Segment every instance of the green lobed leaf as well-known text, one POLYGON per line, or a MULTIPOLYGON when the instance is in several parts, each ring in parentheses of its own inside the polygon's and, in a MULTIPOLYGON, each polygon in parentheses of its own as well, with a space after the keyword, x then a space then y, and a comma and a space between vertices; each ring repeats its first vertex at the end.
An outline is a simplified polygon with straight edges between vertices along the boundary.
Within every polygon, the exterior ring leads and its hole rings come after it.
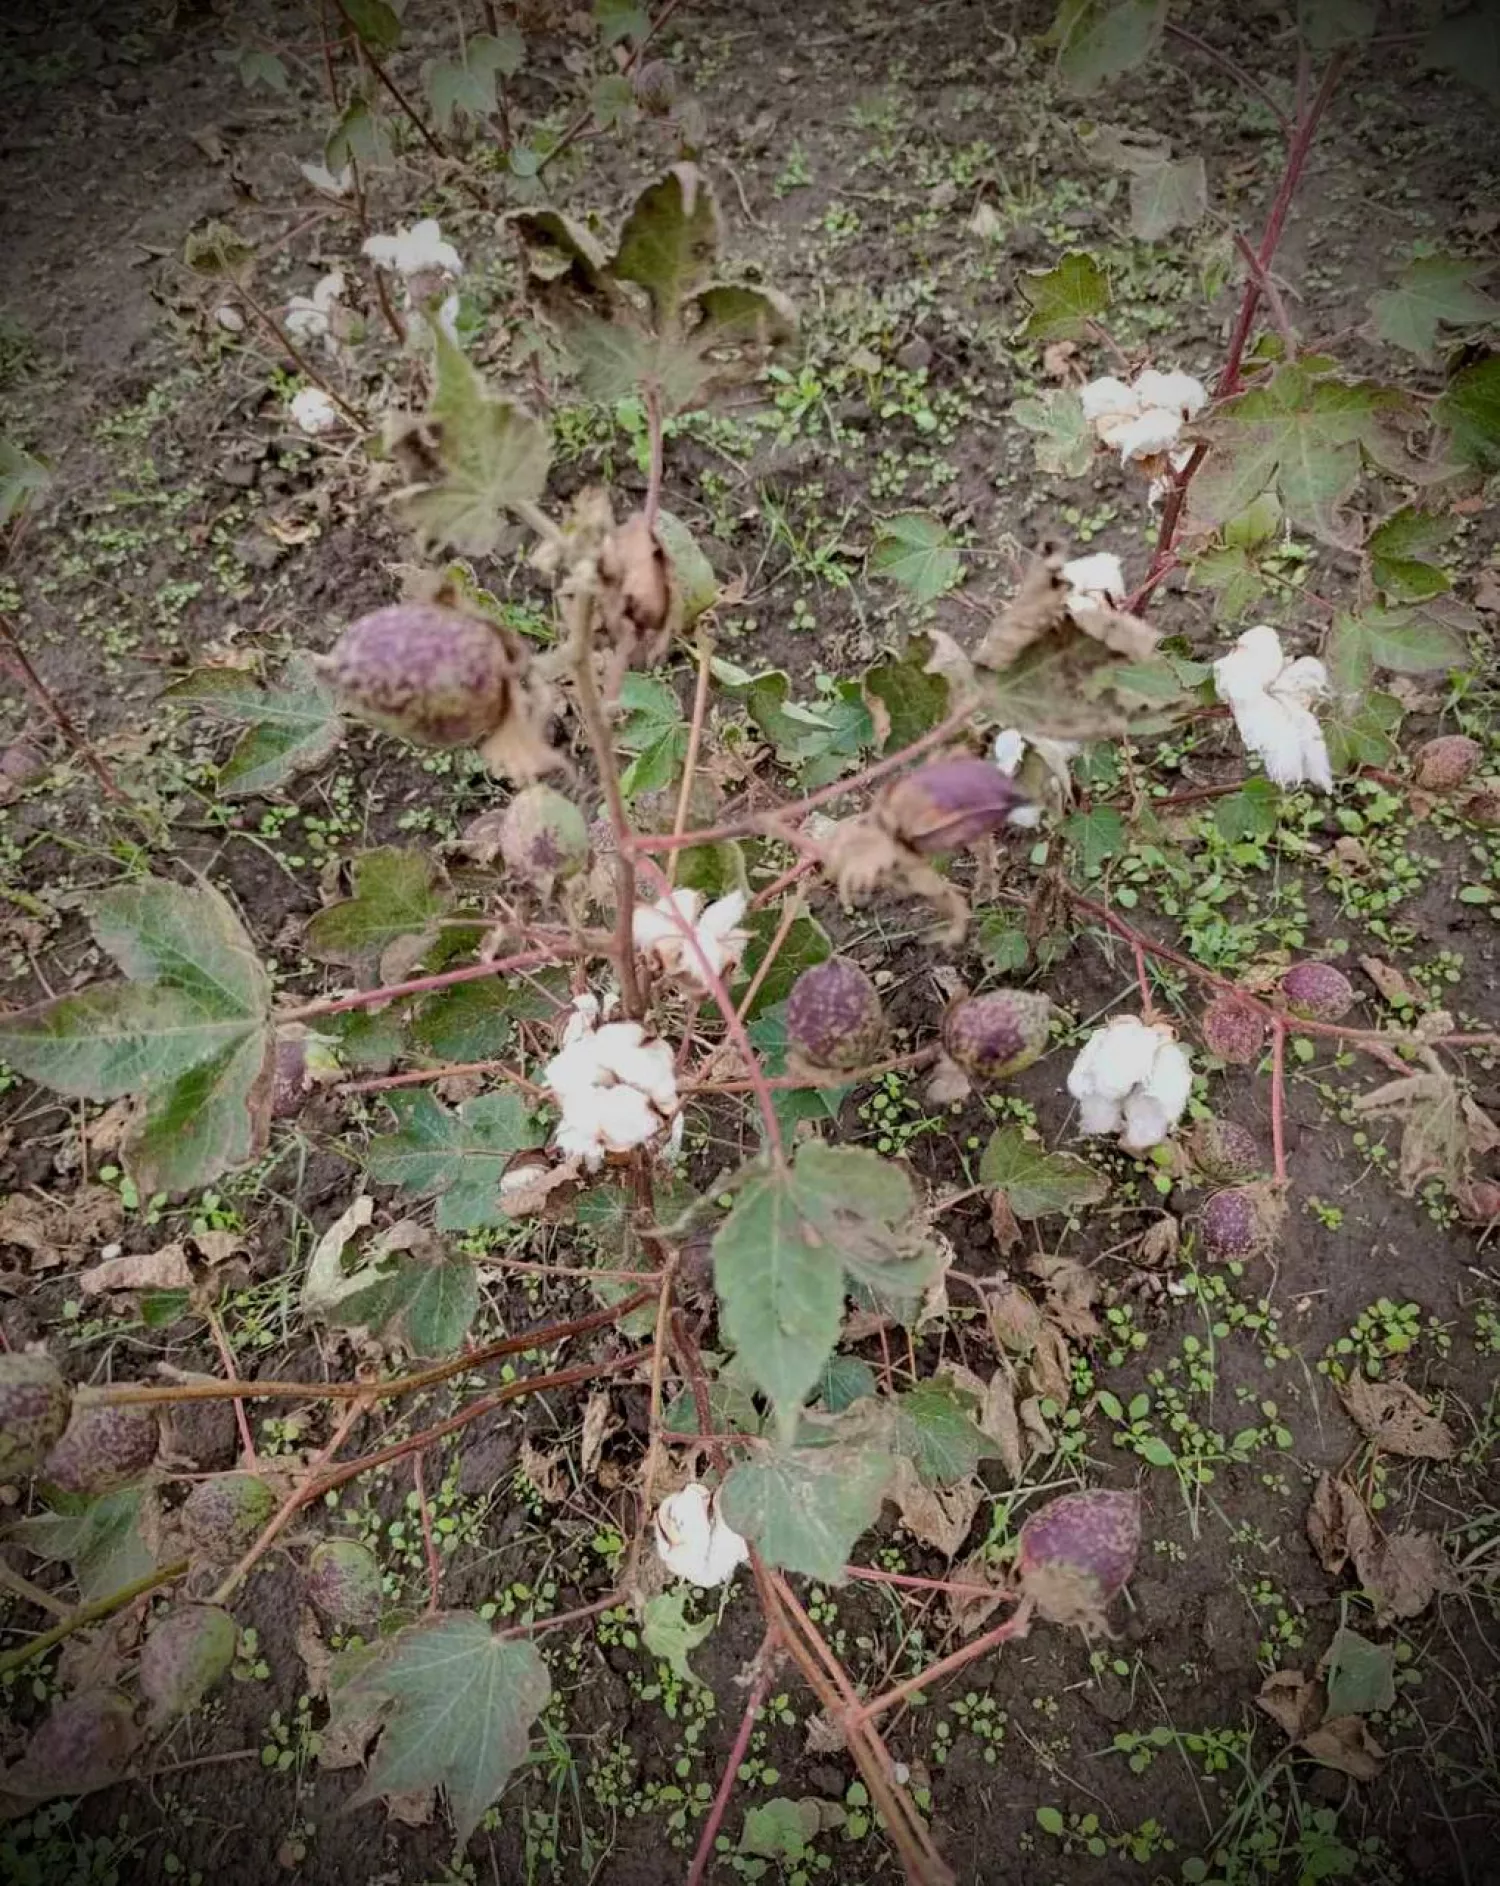
POLYGON ((150 879, 109 890, 96 903, 93 922, 96 939, 132 980, 99 985, 28 1010, 0 1015, 0 1058, 28 1078, 69 1095, 102 1100, 134 1095, 142 1100, 124 1141, 124 1160, 143 1193, 184 1190, 200 1185, 261 1151, 268 1137, 273 1049, 269 1022, 270 984, 253 946, 227 901, 214 889, 150 879))
POLYGON ((1417 259, 1405 268, 1395 289, 1377 291, 1367 299, 1376 338, 1424 358, 1431 358, 1441 325, 1465 327, 1491 322, 1500 316, 1500 304, 1475 284, 1490 266, 1483 259, 1434 256, 1417 259))
POLYGON ((412 1045, 438 1062, 462 1062, 493 1059, 505 1050, 513 1036, 514 990, 498 977, 448 987, 423 1001, 410 1022, 412 1045))
POLYGON ((661 1593, 647 1601, 642 1612, 641 1636, 648 1653, 663 1660, 681 1681, 707 1688, 688 1663, 689 1653, 703 1643, 713 1632, 715 1620, 711 1615, 697 1622, 689 1622, 685 1613, 690 1594, 681 1588, 661 1593))
POLYGON ((878 751, 893 752, 908 746, 932 730, 948 712, 950 692, 948 680, 943 675, 927 672, 932 647, 925 637, 917 637, 900 658, 889 657, 866 671, 863 680, 864 693, 880 703, 887 725, 878 751))
POLYGON ((363 974, 380 973, 393 981, 411 967, 431 943, 451 900, 440 868, 428 853, 396 847, 384 847, 357 855, 352 866, 353 895, 318 912, 307 924, 306 949, 316 960, 347 966, 363 974), (399 945, 399 961, 391 961, 393 947, 399 945))
POLYGON ((1427 512, 1408 504, 1384 520, 1370 535, 1365 546, 1371 557, 1371 573, 1376 586, 1397 603, 1423 601, 1451 589, 1451 580, 1444 569, 1426 560, 1439 551, 1455 530, 1456 520, 1439 513, 1427 512))
POLYGON ((391 1251, 378 1265, 379 1272, 364 1287, 342 1296, 327 1320, 346 1328, 363 1327, 382 1335, 402 1334, 415 1357, 434 1358, 452 1354, 461 1346, 478 1313, 481 1297, 474 1259, 440 1247, 391 1251))
POLYGON ((340 0, 340 10, 363 44, 378 53, 393 51, 401 44, 402 28, 400 16, 385 0, 340 0))
POLYGON ((1357 615, 1345 612, 1336 617, 1333 638, 1346 650, 1356 645, 1374 666, 1405 674, 1431 673, 1468 666, 1468 648, 1461 633, 1453 627, 1408 609, 1384 608, 1372 604, 1357 615))
POLYGON ((1190 502, 1196 517, 1222 525, 1274 487, 1289 519, 1336 546, 1357 548, 1358 538, 1343 510, 1361 471, 1362 450, 1383 463, 1392 451, 1391 425, 1408 410, 1404 396, 1375 384, 1318 377, 1305 361, 1280 367, 1270 382, 1228 400, 1198 426, 1212 447, 1192 486, 1190 502))
POLYGON ((1069 843, 1074 847, 1086 875, 1094 875, 1103 863, 1123 850, 1127 840, 1127 829, 1122 815, 1111 806, 1094 806, 1089 811, 1072 814, 1063 824, 1062 830, 1069 843))
POLYGON ((270 794, 327 759, 343 738, 344 726, 332 688, 322 679, 311 656, 299 652, 288 661, 280 683, 264 685, 243 670, 200 668, 165 691, 162 700, 191 704, 216 719, 246 728, 218 775, 218 787, 227 797, 270 794))
POLYGON ((1203 157, 1195 154, 1179 159, 1169 159, 1133 170, 1129 183, 1130 224, 1132 234, 1145 241, 1157 241, 1175 229, 1192 229, 1203 220, 1208 208, 1207 178, 1203 157))
POLYGON ((911 1460, 923 1484, 930 1487, 954 1484, 971 1476, 981 1459, 995 1457, 1000 1450, 979 1427, 973 1415, 971 1400, 947 1380, 930 1379, 891 1399, 895 1418, 890 1446, 899 1454, 911 1460))
POLYGON ((351 97, 325 143, 324 162, 327 169, 336 174, 355 162, 363 172, 388 167, 395 161, 395 151, 385 121, 366 96, 357 91, 351 97))
POLYGON ((1103 314, 1109 305, 1110 293, 1107 275, 1093 257, 1083 252, 1069 252, 1051 270, 1023 272, 1017 284, 1032 310, 1021 331, 1023 338, 1036 342, 1086 338, 1090 322, 1103 314))
POLYGON ((607 48, 624 40, 642 40, 650 26, 649 12, 637 0, 594 0, 593 11, 599 30, 602 44, 607 48))
POLYGON ((1080 396, 1075 388, 1061 387, 1042 396, 1019 399, 1010 408, 1009 418, 1034 435, 1034 451, 1037 470, 1048 475, 1075 478, 1083 476, 1093 462, 1097 439, 1086 418, 1080 396))
POLYGON ((354 1803, 441 1786, 447 1798, 460 1850, 526 1754, 531 1727, 551 1697, 548 1669, 533 1644, 523 1639, 504 1641, 478 1616, 464 1611, 432 1616, 397 1632, 331 1696, 335 1721, 368 1719, 372 1710, 386 1711, 379 1742, 354 1803))
POLYGON ((945 525, 930 513, 910 512, 882 520, 869 553, 870 572, 886 577, 908 590, 919 604, 928 604, 960 583, 963 575, 962 559, 945 525))
POLYGON ((1064 0, 1052 28, 1058 75, 1068 90, 1083 95, 1129 71, 1152 54, 1160 43, 1166 11, 1165 0, 1064 0))
POLYGON ((1500 352, 1455 373, 1432 409, 1434 420, 1449 432, 1452 452, 1462 463, 1487 474, 1500 468, 1500 352))
POLYGON ((719 1510, 726 1522, 756 1546, 768 1564, 831 1584, 840 1584, 855 1541, 876 1521, 895 1464, 890 1456, 870 1448, 836 1446, 764 1452, 738 1463, 725 1478, 719 1494, 719 1510))
POLYGON ((815 1400, 828 1413, 834 1415, 842 1413, 856 1402, 877 1395, 877 1378, 869 1365, 858 1357, 836 1354, 829 1358, 816 1389, 815 1400))
MULTIPOLYGON (((798 976, 806 969, 826 960, 832 953, 831 941, 820 922, 805 914, 796 917, 787 931, 774 962, 757 991, 747 1015, 754 1018, 785 1000, 798 976)), ((781 919, 774 906, 750 913, 743 926, 752 935, 741 968, 741 980, 746 987, 759 968, 781 919)))
POLYGON ((464 1102, 455 1112, 447 1110, 426 1090, 389 1094, 385 1102, 398 1121, 398 1131, 371 1140, 366 1156, 366 1171, 377 1183, 398 1185, 412 1193, 438 1196, 437 1226, 442 1231, 469 1231, 507 1223, 497 1201, 499 1182, 514 1153, 539 1145, 541 1136, 520 1093, 506 1089, 464 1102))
POLYGON ((1044 1147, 1026 1138, 1018 1127, 998 1128, 989 1141, 979 1162, 981 1183, 1001 1187, 1017 1219, 1029 1220, 1057 1213, 1071 1212, 1101 1200, 1108 1192, 1108 1181, 1079 1157, 1064 1153, 1048 1153, 1044 1147))
POLYGON ((468 556, 492 554, 500 540, 502 512, 533 503, 544 493, 551 448, 546 428, 513 400, 490 397, 480 374, 441 328, 433 327, 437 382, 425 419, 436 431, 443 481, 410 487, 399 496, 404 518, 424 545, 445 544, 468 556))
POLYGON ((430 60, 424 68, 424 81, 438 131, 447 132, 458 114, 481 120, 497 110, 497 79, 515 76, 525 57, 525 37, 512 22, 496 18, 498 32, 476 34, 468 40, 461 60, 430 60))
MULTIPOLYGON (((817 1086, 799 1089, 774 1089, 772 1095, 773 1108, 784 1135, 790 1138, 799 1120, 819 1121, 837 1120, 844 1101, 851 1089, 839 1086, 817 1086)), ((788 1072, 786 1059, 787 1037, 784 1002, 764 1006, 749 1023, 747 1031, 768 1076, 779 1077, 788 1072)))

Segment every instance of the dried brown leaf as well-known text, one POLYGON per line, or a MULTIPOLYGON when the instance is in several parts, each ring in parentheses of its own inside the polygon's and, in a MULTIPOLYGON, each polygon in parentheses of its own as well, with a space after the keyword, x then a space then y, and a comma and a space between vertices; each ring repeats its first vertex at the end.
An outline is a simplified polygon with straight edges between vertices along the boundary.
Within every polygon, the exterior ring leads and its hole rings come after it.
POLYGON ((1456 1451, 1456 1439, 1443 1421, 1430 1413, 1428 1405, 1408 1384, 1400 1381, 1372 1381, 1357 1375, 1338 1389, 1347 1413, 1364 1434, 1384 1450, 1403 1457, 1442 1460, 1451 1459, 1456 1451))
POLYGON ((152 1253, 128 1254, 105 1260, 78 1273, 78 1282, 84 1296, 89 1297, 112 1291, 191 1289, 193 1280, 185 1245, 175 1240, 152 1253))
MULTIPOLYGON (((1391 1081, 1355 1100, 1355 1111, 1367 1117, 1397 1117, 1402 1124, 1398 1174, 1403 1189, 1413 1194, 1425 1180, 1437 1176, 1456 1195, 1468 1181, 1471 1156, 1496 1144, 1496 1128, 1471 1101, 1454 1076, 1438 1062, 1430 1050, 1425 1050, 1426 1068, 1391 1081)), ((1428 1014, 1420 1026, 1446 1030, 1452 1024, 1428 1014)))
POLYGON ((1341 1573, 1351 1558, 1368 1549, 1374 1531, 1364 1504, 1356 1490, 1345 1481, 1324 1473, 1319 1477, 1305 1521, 1308 1538, 1325 1571, 1333 1575, 1341 1573))
POLYGON ((1292 1742, 1299 1742, 1313 1729, 1322 1713, 1323 1701, 1321 1685, 1308 1679, 1302 1672, 1294 1670, 1277 1670, 1268 1675, 1255 1699, 1256 1705, 1275 1721, 1292 1742))
POLYGON ((899 1509, 902 1525, 919 1540, 951 1559, 966 1540, 984 1495, 984 1488, 973 1478, 948 1487, 929 1487, 923 1484, 911 1460, 900 1457, 888 1493, 899 1509))
POLYGON ((1166 1266, 1174 1261, 1180 1247, 1180 1222, 1168 1213, 1144 1232, 1138 1241, 1134 1255, 1137 1262, 1148 1267, 1166 1266))
POLYGON ((1455 1589, 1457 1582, 1454 1569, 1437 1535, 1428 1532, 1405 1530, 1388 1536, 1372 1536, 1364 1551, 1354 1551, 1355 1565, 1361 1584, 1374 1603, 1377 1624, 1418 1616, 1437 1594, 1455 1589))
POLYGON ((1072 1379, 1070 1352, 1062 1332, 1055 1324, 1044 1320, 1029 1360, 1029 1371, 1034 1390, 1045 1400, 1051 1400, 1060 1409, 1065 1409, 1071 1397, 1072 1379))
POLYGON ((566 1476, 559 1467, 562 1456, 561 1450, 538 1450, 528 1438, 522 1441, 519 1463, 522 1472, 546 1504, 560 1504, 567 1499, 570 1491, 566 1476))
POLYGON ((1063 560, 1061 553, 1049 547, 1033 559, 1023 575, 1014 596, 997 617, 976 652, 976 663, 994 670, 1010 666, 1032 644, 1069 623, 1069 590, 1060 573, 1063 560))
POLYGON ((984 1587, 993 1590, 993 1597, 988 1597, 974 1593, 948 1592, 947 1601, 951 1621, 961 1635, 971 1636, 988 1621, 1010 1590, 1009 1582, 1003 1570, 980 1550, 951 1569, 951 1582, 972 1587, 984 1587))
POLYGON ((1374 1739, 1362 1717, 1349 1715, 1330 1720, 1301 1738, 1300 1746, 1322 1765, 1347 1775, 1357 1781, 1371 1781, 1381 1773, 1385 1760, 1385 1752, 1374 1739))
POLYGON ((327 1694, 333 1654, 328 1650, 317 1616, 310 1606, 303 1604, 300 1608, 294 1639, 295 1647, 305 1669, 307 1694, 316 1700, 327 1694))
POLYGON ((118 1192, 104 1185, 84 1186, 64 1200, 27 1192, 13 1192, 0 1207, 0 1245, 16 1245, 30 1254, 33 1269, 49 1269, 65 1263, 84 1250, 113 1241, 123 1225, 124 1211, 118 1192))
POLYGON ((1380 958, 1372 956, 1360 956, 1359 963, 1382 997, 1396 1007, 1413 1007, 1420 1010, 1427 1006, 1427 999, 1423 991, 1398 968, 1380 958))
POLYGON ((1000 1352, 1028 1356, 1034 1348, 1044 1321, 1041 1309, 1027 1291, 1008 1280, 995 1281, 985 1292, 985 1302, 992 1335, 1000 1352))
POLYGON ((1044 1312, 1066 1336, 1085 1341, 1099 1334, 1100 1326, 1091 1309, 1097 1295, 1097 1283, 1093 1273, 1074 1259, 1053 1254, 1039 1253, 1032 1258, 1027 1268, 1045 1284, 1044 1312))
POLYGON ((611 1401, 607 1391, 599 1390, 591 1394, 586 1405, 582 1428, 580 1467, 585 1477, 592 1476, 599 1463, 605 1437, 611 1425, 611 1401))
POLYGON ((1022 1237, 1020 1226, 1004 1189, 997 1188, 990 1194, 990 1222, 992 1235, 1001 1254, 1006 1255, 1021 1243, 1022 1237))

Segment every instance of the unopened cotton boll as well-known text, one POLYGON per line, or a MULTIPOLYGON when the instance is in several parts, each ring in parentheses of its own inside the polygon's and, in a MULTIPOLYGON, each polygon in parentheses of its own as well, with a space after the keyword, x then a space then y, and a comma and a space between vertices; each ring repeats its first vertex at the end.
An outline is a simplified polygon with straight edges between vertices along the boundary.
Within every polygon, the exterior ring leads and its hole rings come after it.
POLYGON ((662 1501, 655 1516, 654 1531, 658 1555, 672 1574, 701 1588, 713 1588, 727 1583, 738 1567, 749 1559, 748 1543, 718 1515, 716 1499, 702 1483, 693 1482, 662 1501))
POLYGON ((1147 1023, 1136 1016, 1120 1016, 1092 1035, 1074 1062, 1067 1079, 1068 1092, 1079 1103, 1081 1131, 1090 1136, 1118 1133, 1125 1150, 1141 1153, 1165 1139, 1181 1117, 1191 1093, 1192 1077, 1189 1058, 1166 1023, 1147 1023))

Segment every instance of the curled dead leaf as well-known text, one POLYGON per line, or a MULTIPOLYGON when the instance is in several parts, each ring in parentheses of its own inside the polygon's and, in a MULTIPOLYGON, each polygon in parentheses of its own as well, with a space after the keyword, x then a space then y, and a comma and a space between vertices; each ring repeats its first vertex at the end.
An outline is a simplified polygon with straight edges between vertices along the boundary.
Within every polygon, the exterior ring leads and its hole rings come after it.
POLYGON ((984 1488, 973 1478, 948 1487, 930 1487, 923 1484, 911 1460, 901 1457, 886 1495, 897 1504, 902 1524, 914 1536, 951 1560, 967 1537, 984 1496, 984 1488))
POLYGON ((1300 1746, 1322 1765, 1347 1775, 1357 1781, 1371 1781, 1381 1773, 1386 1759, 1385 1752, 1375 1740, 1362 1717, 1349 1715, 1327 1721, 1301 1738, 1300 1746))
POLYGON ((1347 1413, 1359 1429, 1385 1451, 1402 1457, 1442 1460, 1451 1459, 1457 1450, 1456 1438, 1442 1420, 1431 1413, 1428 1404, 1407 1384, 1400 1381, 1372 1381, 1357 1375, 1338 1390, 1347 1413))
POLYGON ((1300 1670, 1278 1670, 1267 1675, 1255 1699, 1256 1705, 1275 1722, 1292 1741, 1299 1742, 1316 1726, 1322 1714, 1323 1702, 1321 1685, 1308 1679, 1300 1670))

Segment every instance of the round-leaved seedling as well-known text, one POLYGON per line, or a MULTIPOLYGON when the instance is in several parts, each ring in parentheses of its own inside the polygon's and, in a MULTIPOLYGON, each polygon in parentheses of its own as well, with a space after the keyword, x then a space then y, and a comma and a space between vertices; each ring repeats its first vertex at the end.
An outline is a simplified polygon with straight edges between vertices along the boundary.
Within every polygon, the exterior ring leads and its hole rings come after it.
POLYGON ((1093 1489, 1061 1495, 1029 1518, 1021 1529, 1015 1573, 1021 1589, 1043 1619, 1092 1631, 1106 1631, 1105 1609, 1127 1582, 1135 1566, 1141 1535, 1139 1498, 1133 1492, 1093 1489))
POLYGON ((810 1066, 835 1070, 853 1069, 870 1063, 878 1054, 886 1034, 881 1000, 873 982, 858 966, 844 957, 832 957, 800 974, 788 995, 785 1015, 788 1046, 810 1066))

